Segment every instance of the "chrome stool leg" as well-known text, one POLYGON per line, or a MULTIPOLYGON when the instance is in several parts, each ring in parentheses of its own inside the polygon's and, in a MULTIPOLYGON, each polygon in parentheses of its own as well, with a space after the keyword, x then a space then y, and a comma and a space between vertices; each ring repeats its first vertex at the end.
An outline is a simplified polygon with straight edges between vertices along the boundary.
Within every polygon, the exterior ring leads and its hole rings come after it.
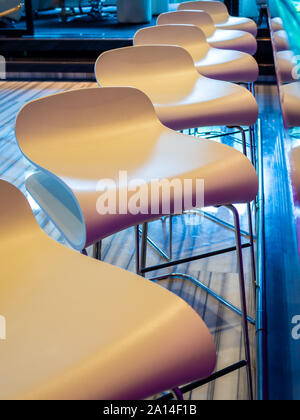
POLYGON ((95 244, 94 243, 93 250, 93 258, 94 258, 101 261, 102 245, 102 241, 100 241, 95 244))
POLYGON ((173 216, 172 214, 169 218, 169 259, 172 260, 173 256, 173 216))
POLYGON ((140 269, 140 238, 139 225, 138 225, 136 226, 135 227, 135 242, 136 266, 136 274, 141 274, 140 269))
MULTIPOLYGON (((243 367, 247 367, 247 379, 249 399, 253 400, 254 396, 253 389, 253 383, 251 367, 251 358, 248 322, 255 325, 255 321, 247 315, 247 308, 246 292, 243 259, 242 250, 243 248, 241 240, 240 221, 237 209, 232 205, 227 205, 223 207, 227 207, 233 214, 235 228, 236 248, 238 265, 241 308, 240 310, 206 286, 193 277, 185 274, 175 273, 167 274, 149 279, 152 281, 158 281, 170 278, 180 278, 191 281, 193 283, 198 286, 226 307, 241 316, 242 320, 242 327, 245 351, 245 359, 231 366, 220 372, 215 373, 212 378, 205 381, 205 384, 209 382, 243 367)), ((146 269, 146 250, 147 246, 146 242, 147 226, 146 222, 143 227, 144 234, 143 235, 142 252, 143 254, 141 266, 141 272, 145 273, 146 272, 155 271, 158 267, 153 267, 149 269, 146 269)), ((194 389, 200 385, 198 381, 192 389, 193 384, 190 384, 188 389, 190 390, 194 389)), ((172 265, 178 265, 187 261, 186 260, 178 260, 172 265)))
MULTIPOLYGON (((153 241, 149 235, 147 237, 147 241, 150 247, 154 249, 160 256, 163 259, 167 261, 169 261, 172 259, 172 255, 167 255, 167 253, 160 248, 154 240, 153 241)), ((139 234, 142 235, 142 230, 139 226, 139 234)), ((172 248, 172 244, 169 243, 169 250, 173 249, 172 248)), ((169 233, 172 235, 172 232, 169 233)), ((160 220, 164 221, 163 219, 160 220)))
MULTIPOLYGON (((147 246, 148 228, 148 223, 144 223, 143 225, 142 232, 142 241, 141 260, 141 266, 142 270, 145 266, 146 268, 147 250, 147 246)), ((141 274, 144 278, 145 277, 145 273, 141 270, 141 274)))
POLYGON ((236 236, 237 252, 240 286, 241 303, 242 311, 242 323, 244 340, 246 360, 247 364, 247 375, 248 385, 249 399, 252 401, 254 396, 253 391, 253 384, 251 366, 251 359, 250 344, 247 315, 246 291, 245 286, 245 282, 243 262, 242 249, 241 237, 240 232, 240 226, 239 215, 237 209, 231 205, 226 207, 232 211, 234 217, 236 228, 236 236))
POLYGON ((251 264, 252 278, 254 297, 254 301, 256 298, 256 289, 257 285, 256 278, 256 266, 255 253, 254 242, 253 227, 252 216, 251 205, 249 202, 247 205, 248 220, 249 230, 249 236, 251 245, 250 249, 251 255, 251 264))

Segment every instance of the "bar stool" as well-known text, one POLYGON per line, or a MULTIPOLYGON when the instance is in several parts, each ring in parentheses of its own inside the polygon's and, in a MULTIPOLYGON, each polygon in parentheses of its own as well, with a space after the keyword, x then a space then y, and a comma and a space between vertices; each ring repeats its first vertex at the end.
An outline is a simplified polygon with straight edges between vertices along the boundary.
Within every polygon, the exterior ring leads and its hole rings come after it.
POLYGON ((210 79, 200 75, 195 68, 191 55, 184 49, 177 46, 155 45, 143 45, 111 50, 103 53, 97 60, 95 67, 96 78, 100 86, 104 87, 111 86, 132 86, 144 92, 149 97, 155 108, 157 114, 162 123, 168 127, 175 130, 214 125, 249 126, 256 122, 258 114, 258 108, 255 99, 247 89, 232 83, 210 79))
POLYGON ((288 36, 285 30, 281 30, 274 32, 273 36, 274 38, 274 42, 277 52, 278 52, 291 49, 290 46, 288 38, 288 36))
POLYGON ((185 302, 170 292, 138 276, 107 264, 86 257, 57 243, 45 235, 36 222, 26 199, 20 191, 10 184, 0 180, 1 213, 1 254, 0 307, 7 324, 7 340, 1 340, 1 366, 0 399, 26 399, 127 400, 142 399, 200 378, 206 378, 212 373, 215 366, 216 354, 212 336, 202 320, 185 302), (10 251, 16 247, 22 249, 16 265, 15 255, 10 251))
MULTIPOLYGON (((242 133, 244 153, 247 155, 246 134, 242 126, 249 126, 250 132, 250 145, 252 162, 255 162, 255 147, 252 136, 253 132, 251 128, 256 122, 258 114, 257 104, 252 94, 246 89, 240 86, 226 82, 209 79, 198 74, 191 56, 185 49, 177 46, 144 45, 111 50, 100 55, 95 66, 96 79, 100 86, 132 86, 146 93, 154 105, 157 115, 164 125, 174 130, 181 130, 202 127, 227 125, 236 128, 242 133)), ((252 253, 252 272, 254 283, 255 275, 254 246, 252 229, 251 208, 248 204, 249 231, 252 253)))
POLYGON ((284 51, 280 51, 276 53, 276 58, 278 63, 278 67, 280 75, 281 81, 283 83, 287 83, 294 82, 296 79, 296 74, 294 74, 294 70, 296 65, 296 62, 294 54, 291 50, 286 50, 284 51))
MULTIPOLYGON (((24 154, 38 170, 27 179, 26 188, 48 215, 75 249, 81 250, 123 229, 141 224, 175 212, 179 202, 184 210, 191 209, 204 181, 204 206, 227 204, 234 217, 236 230, 236 246, 230 251, 237 250, 241 299, 241 310, 222 299, 222 303, 242 316, 246 359, 237 365, 230 367, 231 371, 246 366, 248 375, 249 397, 253 397, 248 321, 247 310, 239 219, 236 209, 227 203, 248 203, 255 198, 258 188, 258 178, 251 162, 240 152, 228 146, 212 141, 200 139, 173 131, 162 125, 149 98, 139 90, 127 87, 103 87, 66 92, 30 102, 20 111, 16 121, 16 133, 20 148, 24 154), (155 177, 154 186, 163 181, 177 182, 184 186, 187 179, 193 181, 183 196, 182 190, 176 188, 165 199, 161 194, 149 195, 155 177), (147 188, 142 206, 140 199, 146 185, 147 188), (112 203, 108 209, 104 204, 107 200, 112 203), (133 209, 129 210, 129 203, 136 203, 133 209), (126 173, 126 178, 120 176, 120 170, 126 173), (201 180, 200 188, 197 180, 201 180)), ((145 260, 145 251, 136 258, 138 272, 142 272, 141 266, 145 260)), ((183 57, 190 56, 180 47, 166 47, 184 52, 183 57)), ((139 236, 136 229, 136 244, 139 252, 139 236)), ((162 73, 160 82, 165 83, 166 79, 162 73)), ((132 47, 131 51, 140 49, 132 47)))
POLYGON ((258 65, 255 59, 251 55, 241 52, 232 50, 224 50, 213 48, 209 45, 203 32, 200 28, 194 25, 161 25, 157 26, 141 28, 135 35, 134 40, 134 45, 176 45, 185 48, 193 58, 195 66, 201 75, 214 79, 232 82, 254 83, 258 78, 259 70, 258 65))
POLYGON ((251 55, 255 54, 257 50, 257 42, 254 36, 247 32, 236 30, 225 30, 216 28, 212 19, 208 13, 201 11, 194 10, 194 11, 183 10, 172 12, 164 13, 158 16, 157 25, 176 24, 192 24, 199 27, 204 33, 210 46, 216 48, 228 50, 235 50, 247 53, 251 55))
POLYGON ((280 87, 281 93, 281 98, 284 121, 286 128, 300 127, 300 81, 294 81, 296 82, 286 84, 280 87))
POLYGON ((255 38, 257 35, 257 26, 255 22, 251 19, 243 17, 236 17, 230 16, 228 10, 226 6, 223 2, 217 1, 192 1, 190 2, 184 2, 178 5, 178 10, 202 10, 208 13, 212 18, 216 27, 220 29, 235 30, 240 30, 251 33, 255 38))
POLYGON ((283 30, 283 22, 281 18, 277 17, 271 19, 271 28, 274 32, 275 31, 283 30))
MULTIPOLYGON (((258 106, 252 94, 244 88, 235 84, 211 79, 201 76, 196 69, 191 55, 182 46, 144 45, 117 49, 105 52, 98 59, 95 66, 96 78, 100 86, 132 86, 146 93, 154 105, 157 114, 163 124, 172 129, 179 130, 212 126, 226 126, 237 127, 242 132, 244 152, 246 153, 246 138, 245 131, 241 126, 253 126, 256 122, 258 115, 258 106)), ((255 162, 255 147, 252 131, 250 127, 250 145, 252 162, 255 162)))

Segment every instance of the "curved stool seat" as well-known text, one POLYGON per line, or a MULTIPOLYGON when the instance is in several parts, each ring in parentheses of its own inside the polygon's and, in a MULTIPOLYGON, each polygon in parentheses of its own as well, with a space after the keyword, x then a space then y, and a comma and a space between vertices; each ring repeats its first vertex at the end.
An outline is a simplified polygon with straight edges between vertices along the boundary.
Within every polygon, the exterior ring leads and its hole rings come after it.
POLYGON ((252 55, 256 54, 257 50, 257 43, 255 38, 250 34, 242 31, 236 30, 231 30, 226 31, 217 29, 212 36, 207 38, 208 43, 213 47, 221 49, 235 50, 247 53, 252 55))
POLYGON ((250 33, 251 34, 256 38, 258 30, 257 31, 257 26, 254 20, 244 17, 237 17, 229 16, 229 18, 224 22, 220 23, 216 23, 215 25, 218 29, 231 30, 238 30, 250 33))
POLYGON ((288 83, 292 82, 296 80, 294 77, 293 73, 294 67, 295 69, 296 62, 294 54, 291 50, 286 50, 284 51, 280 51, 276 53, 276 57, 278 62, 278 66, 282 83, 288 83))
POLYGON ((295 81, 297 82, 287 84, 282 86, 281 87, 282 103, 284 120, 286 127, 290 128, 295 127, 300 127, 300 81, 295 81))
POLYGON ((271 19, 271 27, 273 31, 278 31, 283 30, 283 22, 281 18, 280 17, 276 17, 271 19))
POLYGON ((243 17, 234 17, 229 15, 228 10, 225 4, 219 1, 193 1, 189 2, 180 3, 177 10, 202 10, 209 14, 213 20, 216 27, 221 29, 234 30, 240 30, 251 33, 255 38, 257 35, 257 26, 255 22, 251 19, 243 17))
POLYGON ((97 60, 95 69, 96 73, 96 78, 100 86, 132 86, 144 92, 151 99, 159 118, 164 125, 175 130, 179 130, 204 126, 219 126, 223 125, 234 126, 252 125, 256 122, 258 114, 257 104, 253 96, 247 89, 231 83, 209 79, 200 75, 196 69, 191 55, 183 48, 176 46, 143 45, 113 50, 103 53, 97 60))
POLYGON ((81 255, 53 241, 39 227, 23 194, 10 184, 0 181, 2 239, 1 244, 1 254, 0 307, 7 324, 7 340, 1 340, 0 361, 1 376, 0 383, 0 399, 61 399, 92 400, 141 399, 200 378, 207 378, 214 370, 216 355, 213 340, 207 328, 199 316, 181 299, 157 285, 131 273, 81 255), (21 247, 22 251, 18 257, 17 265, 12 249, 21 247))
POLYGON ((181 46, 187 50, 193 58, 195 66, 200 74, 209 78, 225 81, 251 83, 257 81, 259 70, 256 60, 251 55, 241 52, 233 50, 223 50, 210 47, 202 30, 198 27, 194 25, 160 25, 158 26, 141 28, 135 35, 134 40, 134 45, 140 45, 163 44, 181 46))
POLYGON ((275 42, 276 49, 278 52, 286 50, 290 50, 290 46, 288 38, 288 36, 285 30, 279 30, 281 31, 276 31, 274 34, 274 44, 275 42))
MULTIPOLYGON (((164 210, 160 196, 150 197, 148 207, 135 213, 128 210, 127 205, 137 192, 130 187, 130 182, 135 183, 137 179, 142 179, 150 191, 153 180, 179 180, 182 186, 186 179, 205 181, 204 201, 207 206, 228 203, 250 202, 256 197, 258 184, 256 172, 248 159, 240 152, 228 146, 209 140, 204 140, 172 131, 161 124, 149 99, 140 91, 130 88, 95 88, 73 91, 51 96, 28 103, 19 113, 16 123, 16 133, 20 148, 28 159, 37 167, 38 171, 27 179, 27 189, 54 222, 75 249, 81 250, 123 229, 156 219, 163 215, 174 213, 174 203, 182 199, 182 191, 176 191, 168 211, 164 210), (102 193, 100 180, 111 180, 107 188, 115 188, 116 210, 121 208, 124 190, 127 194, 125 211, 104 212, 99 210, 99 200, 102 193), (127 171, 128 185, 120 178, 120 171, 127 171)), ((187 198, 196 197, 199 184, 194 182, 187 198)), ((183 205, 184 211, 192 208, 192 203, 188 199, 183 205)))
POLYGON ((164 13, 158 16, 157 25, 176 24, 189 24, 197 26, 203 31, 210 46, 217 48, 229 50, 235 50, 247 53, 253 55, 257 52, 257 42, 254 36, 250 33, 238 30, 231 30, 217 29, 212 19, 209 14, 203 11, 197 11, 183 10, 172 12, 164 13))

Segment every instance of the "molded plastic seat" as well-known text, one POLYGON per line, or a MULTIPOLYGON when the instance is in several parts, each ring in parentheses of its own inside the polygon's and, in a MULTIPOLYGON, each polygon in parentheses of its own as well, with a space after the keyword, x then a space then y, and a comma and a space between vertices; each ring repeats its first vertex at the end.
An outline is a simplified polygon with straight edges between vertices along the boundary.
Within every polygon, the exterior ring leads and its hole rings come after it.
POLYGON ((290 128, 291 127, 300 127, 300 81, 296 81, 296 82, 288 84, 281 86, 281 92, 282 104, 284 120, 286 127, 290 128))
POLYGON ((271 19, 271 27, 273 31, 276 31, 283 30, 283 22, 281 18, 280 17, 276 17, 276 18, 271 19))
POLYGON ((280 51, 276 53, 276 57, 278 62, 278 66, 282 83, 289 83, 295 81, 295 79, 293 76, 293 71, 295 67, 296 63, 295 57, 293 52, 289 50, 284 50, 286 51, 280 51))
MULTIPOLYGON (((205 206, 249 202, 257 195, 258 183, 257 175, 249 160, 240 152, 230 147, 211 140, 205 140, 175 132, 162 125, 158 119, 152 104, 145 94, 135 89, 118 87, 83 89, 54 95, 28 103, 19 113, 16 123, 16 133, 20 148, 30 161, 36 165, 38 171, 27 179, 27 189, 46 212, 73 246, 80 250, 123 229, 155 219, 165 214, 163 210, 160 196, 149 199, 147 212, 116 211, 115 213, 99 214, 99 199, 102 193, 99 186, 100 180, 111 180, 115 185, 117 210, 126 192, 128 196, 125 205, 136 195, 136 190, 130 190, 130 183, 140 179, 149 187, 154 180, 178 180, 183 183, 187 179, 195 180, 183 204, 183 209, 191 209, 191 198, 195 199, 198 189, 196 179, 205 180, 204 202, 205 206), (127 171, 128 184, 119 179, 120 171, 127 171)), ((174 214, 174 203, 182 198, 182 193, 176 189, 171 198, 170 214, 174 214)), ((166 75, 161 73, 162 83, 166 84, 166 75)), ((237 100, 237 106, 241 107, 244 101, 237 100)), ((217 101, 212 99, 212 108, 217 101)), ((122 69, 122 60, 118 65, 122 69)), ((236 101, 233 94, 232 101, 236 101)))
POLYGON ((280 52, 278 51, 290 50, 290 46, 288 38, 288 36, 285 30, 282 30, 274 32, 274 41, 276 48, 277 51, 280 52))
POLYGON ((179 130, 203 126, 242 125, 250 126, 256 122, 258 114, 257 104, 253 96, 247 89, 232 83, 209 79, 200 75, 195 67, 193 59, 189 53, 181 47, 173 46, 146 45, 123 48, 109 51, 102 54, 97 60, 95 69, 96 73, 96 78, 100 86, 132 86, 146 93, 154 105, 158 116, 162 123, 172 129, 179 130))
POLYGON ((180 46, 186 49, 191 55, 194 61, 195 66, 201 75, 219 80, 250 83, 256 81, 259 73, 259 69, 256 61, 251 55, 237 51, 223 50, 210 47, 202 30, 198 27, 194 25, 161 25, 157 26, 141 28, 135 35, 134 40, 135 45, 167 44, 180 46))
POLYGON ((207 42, 213 47, 228 50, 235 50, 247 53, 253 55, 257 52, 257 42, 254 36, 247 32, 236 30, 230 30, 218 29, 216 28, 212 19, 209 14, 203 11, 192 11, 184 10, 182 11, 169 12, 160 15, 157 20, 157 25, 176 24, 191 24, 199 27, 204 33, 207 39, 207 42))
POLYGON ((1 250, 0 307, 7 324, 7 339, 0 342, 0 399, 114 399, 140 399, 211 374, 215 366, 216 354, 212 337, 200 317, 182 300, 163 288, 136 275, 79 254, 53 241, 39 227, 23 194, 10 184, 0 180, 1 250), (17 263, 12 249, 21 249, 17 263))
POLYGON ((219 1, 193 1, 189 2, 185 2, 178 5, 178 10, 202 10, 208 13, 212 18, 216 27, 220 29, 233 30, 240 30, 251 33, 255 38, 257 35, 257 27, 256 23, 252 20, 248 18, 242 17, 234 17, 230 16, 227 8, 225 4, 219 1))

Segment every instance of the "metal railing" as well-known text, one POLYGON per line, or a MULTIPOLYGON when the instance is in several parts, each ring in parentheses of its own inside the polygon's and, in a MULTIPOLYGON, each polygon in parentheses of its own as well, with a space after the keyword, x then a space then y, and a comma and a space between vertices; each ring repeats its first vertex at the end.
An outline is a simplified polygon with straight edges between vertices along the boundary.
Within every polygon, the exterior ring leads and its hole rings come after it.
POLYGON ((6 17, 7 16, 20 10, 24 5, 24 3, 20 3, 17 7, 12 8, 2 12, 0 12, 0 18, 6 17))

